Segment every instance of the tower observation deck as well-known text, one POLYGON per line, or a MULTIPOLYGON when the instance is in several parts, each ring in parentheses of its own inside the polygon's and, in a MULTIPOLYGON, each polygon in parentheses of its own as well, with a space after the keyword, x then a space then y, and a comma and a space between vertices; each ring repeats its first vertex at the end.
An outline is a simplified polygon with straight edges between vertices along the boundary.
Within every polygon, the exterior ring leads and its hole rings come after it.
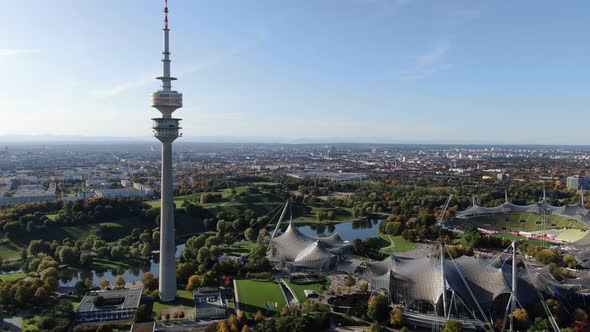
POLYGON ((154 135, 162 144, 161 183, 160 241, 159 291, 161 300, 166 302, 173 301, 177 295, 176 274, 174 218, 172 159, 172 142, 181 135, 180 118, 172 118, 172 113, 182 106, 182 93, 172 90, 172 81, 177 79, 170 75, 170 63, 168 13, 168 0, 165 0, 164 38, 163 67, 163 75, 156 78, 162 81, 161 89, 153 93, 151 97, 152 107, 156 108, 162 115, 158 118, 152 118, 154 135))

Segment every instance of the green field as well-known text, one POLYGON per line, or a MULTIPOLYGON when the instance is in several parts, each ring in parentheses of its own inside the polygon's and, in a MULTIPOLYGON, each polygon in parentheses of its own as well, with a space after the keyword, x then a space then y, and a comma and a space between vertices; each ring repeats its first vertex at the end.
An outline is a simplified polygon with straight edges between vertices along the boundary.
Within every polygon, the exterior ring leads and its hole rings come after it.
POLYGON ((271 307, 273 311, 278 311, 286 306, 286 301, 280 286, 277 282, 270 282, 266 280, 236 280, 240 311, 241 310, 253 313, 257 312, 259 310, 265 313, 264 304, 268 303, 271 307))
POLYGON ((13 274, 0 274, 0 280, 11 282, 14 282, 23 279, 27 277, 27 274, 25 273, 15 273, 13 274))
POLYGON ((224 248, 224 253, 228 255, 239 256, 248 254, 251 250, 254 247, 255 243, 246 240, 244 241, 239 241, 234 243, 228 248, 224 248))
POLYGON ((317 294, 321 294, 322 293, 321 288, 322 285, 326 285, 326 290, 328 286, 326 282, 322 283, 317 283, 302 285, 295 284, 290 282, 286 279, 284 279, 285 283, 295 292, 295 295, 300 303, 304 303, 307 299, 305 295, 304 290, 314 290, 317 294))
MULTIPOLYGON (((490 229, 494 229, 500 231, 504 230, 509 231, 534 231, 543 229, 541 222, 543 220, 541 215, 535 213, 523 212, 514 212, 512 213, 505 213, 484 215, 467 218, 464 222, 473 224, 479 227, 490 229)), ((588 226, 584 223, 569 217, 558 215, 550 215, 545 229, 563 229, 567 227, 578 229, 588 229, 588 226)))
POLYGON ((568 229, 559 234, 556 238, 556 239, 569 242, 574 242, 580 240, 589 234, 589 232, 587 231, 582 230, 578 229, 568 229))
POLYGON ((177 307, 181 307, 184 312, 194 309, 194 297, 192 293, 185 290, 178 290, 176 299, 172 303, 168 303, 154 302, 153 305, 153 310, 156 314, 156 317, 158 317, 163 309, 164 310, 177 307))
POLYGON ((401 252, 404 252, 412 250, 416 248, 416 243, 410 241, 405 239, 400 235, 396 236, 392 236, 387 234, 384 234, 378 231, 377 235, 383 239, 391 243, 389 246, 385 247, 380 250, 383 254, 389 255, 401 252))

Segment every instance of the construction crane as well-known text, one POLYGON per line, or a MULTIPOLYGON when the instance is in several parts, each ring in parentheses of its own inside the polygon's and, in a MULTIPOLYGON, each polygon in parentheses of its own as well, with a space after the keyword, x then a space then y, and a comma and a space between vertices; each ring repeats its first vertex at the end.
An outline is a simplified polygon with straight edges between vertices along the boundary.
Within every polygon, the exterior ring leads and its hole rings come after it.
POLYGON ((451 200, 452 200, 453 194, 450 194, 446 201, 442 211, 439 218, 438 223, 438 224, 442 224, 444 219, 445 214, 447 210, 451 200))

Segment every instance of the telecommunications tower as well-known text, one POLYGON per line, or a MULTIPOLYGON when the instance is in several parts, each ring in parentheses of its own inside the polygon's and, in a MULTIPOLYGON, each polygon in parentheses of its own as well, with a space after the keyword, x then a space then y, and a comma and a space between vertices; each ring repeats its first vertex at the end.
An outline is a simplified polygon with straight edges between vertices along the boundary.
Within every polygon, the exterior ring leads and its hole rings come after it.
POLYGON ((179 123, 181 119, 172 117, 172 113, 177 109, 182 107, 182 93, 172 90, 172 81, 177 79, 170 75, 169 29, 168 22, 168 1, 165 0, 164 34, 163 75, 156 78, 162 81, 162 88, 152 94, 152 106, 162 113, 160 118, 153 118, 153 129, 154 135, 162 144, 161 177, 160 249, 159 283, 160 299, 165 302, 173 301, 177 295, 176 274, 174 220, 172 159, 172 142, 181 136, 179 123))

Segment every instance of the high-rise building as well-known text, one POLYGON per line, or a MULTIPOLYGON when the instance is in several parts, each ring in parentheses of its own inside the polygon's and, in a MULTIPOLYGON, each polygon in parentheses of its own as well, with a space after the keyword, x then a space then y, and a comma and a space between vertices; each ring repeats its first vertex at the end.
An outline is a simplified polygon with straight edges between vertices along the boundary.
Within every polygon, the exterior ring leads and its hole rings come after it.
POLYGON ((172 142, 181 135, 179 123, 181 119, 172 117, 172 113, 177 109, 182 107, 182 94, 173 90, 171 82, 176 79, 170 75, 169 29, 168 22, 168 2, 165 0, 165 8, 164 29, 163 76, 156 78, 162 81, 162 88, 152 94, 152 106, 162 113, 160 118, 153 118, 153 126, 154 136, 162 142, 161 178, 161 202, 160 225, 160 255, 159 278, 159 288, 161 300, 166 302, 174 300, 177 295, 175 249, 173 187, 172 160, 172 142))
POLYGON ((581 176, 575 175, 577 176, 573 176, 567 177, 566 182, 567 186, 569 189, 580 190, 587 190, 589 182, 590 182, 590 178, 585 176, 581 176))

